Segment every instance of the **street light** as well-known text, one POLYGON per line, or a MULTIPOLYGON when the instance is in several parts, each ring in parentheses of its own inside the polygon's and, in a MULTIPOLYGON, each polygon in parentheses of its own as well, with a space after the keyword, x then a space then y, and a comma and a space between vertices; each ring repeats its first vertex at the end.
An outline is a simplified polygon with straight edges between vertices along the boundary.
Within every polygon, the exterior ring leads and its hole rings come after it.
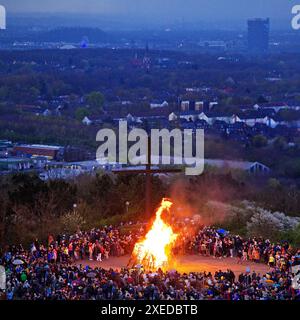
POLYGON ((127 200, 125 204, 126 206, 126 213, 130 212, 129 211, 129 208, 130 202, 128 201, 127 200))

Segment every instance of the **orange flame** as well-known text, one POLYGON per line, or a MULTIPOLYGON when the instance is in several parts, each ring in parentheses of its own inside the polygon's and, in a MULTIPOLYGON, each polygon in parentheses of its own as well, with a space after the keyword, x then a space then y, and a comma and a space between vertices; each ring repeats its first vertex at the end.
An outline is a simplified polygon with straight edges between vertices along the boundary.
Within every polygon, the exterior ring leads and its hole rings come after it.
POLYGON ((163 199, 160 206, 156 212, 156 217, 151 228, 143 240, 135 244, 133 252, 133 256, 135 256, 138 264, 142 264, 145 268, 152 269, 163 268, 167 266, 171 252, 172 247, 178 235, 174 233, 170 225, 167 224, 163 221, 161 216, 164 210, 169 211, 173 203, 169 200, 163 199))

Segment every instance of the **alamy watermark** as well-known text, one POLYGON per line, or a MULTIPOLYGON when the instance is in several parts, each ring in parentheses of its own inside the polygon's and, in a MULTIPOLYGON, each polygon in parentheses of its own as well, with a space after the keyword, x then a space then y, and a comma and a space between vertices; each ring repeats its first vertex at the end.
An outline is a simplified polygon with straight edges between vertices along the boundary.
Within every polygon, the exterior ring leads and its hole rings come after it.
POLYGON ((6 10, 4 6, 0 5, 0 30, 2 29, 6 29, 6 10))
POLYGON ((300 30, 300 4, 298 5, 293 6, 292 10, 292 14, 294 15, 291 22, 292 28, 295 30, 300 30))
POLYGON ((1 266, 0 264, 0 292, 3 291, 5 291, 6 287, 6 272, 4 266, 1 266))
MULTIPOLYGON (((186 175, 199 175, 203 173, 204 167, 204 130, 200 129, 195 130, 187 129, 182 130, 178 129, 169 130, 167 129, 152 129, 150 133, 151 139, 151 165, 175 165, 184 166, 186 175)), ((122 164, 134 166, 143 165, 147 165, 149 157, 148 152, 148 133, 142 129, 135 128, 128 132, 128 128, 127 121, 119 121, 118 138, 115 131, 111 129, 103 129, 99 130, 96 137, 96 141, 101 143, 97 151, 96 156, 98 162, 105 165, 108 162, 118 162, 122 164)))

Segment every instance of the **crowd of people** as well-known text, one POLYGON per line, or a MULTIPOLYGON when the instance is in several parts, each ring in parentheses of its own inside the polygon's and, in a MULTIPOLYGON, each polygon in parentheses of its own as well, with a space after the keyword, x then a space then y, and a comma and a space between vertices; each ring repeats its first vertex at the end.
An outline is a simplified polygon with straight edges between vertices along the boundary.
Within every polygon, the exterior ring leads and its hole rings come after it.
POLYGON ((196 234, 191 237, 184 234, 178 242, 178 244, 175 250, 182 253, 197 254, 208 256, 212 256, 220 259, 224 257, 237 258, 237 263, 241 264, 248 261, 261 262, 268 264, 271 267, 277 267, 282 270, 286 270, 293 261, 292 249, 287 241, 280 243, 273 243, 269 240, 255 237, 247 239, 244 239, 238 235, 233 235, 221 229, 217 229, 210 227, 203 227, 196 234))
POLYGON ((26 300, 84 300, 88 299, 123 300, 143 299, 150 300, 195 300, 199 299, 214 300, 300 300, 300 285, 297 281, 297 275, 293 273, 296 266, 300 264, 300 251, 293 250, 287 242, 273 244, 269 240, 255 238, 247 239, 210 227, 201 227, 189 237, 186 232, 181 232, 174 250, 174 254, 199 254, 216 258, 231 257, 241 263, 248 260, 267 263, 271 269, 266 275, 248 271, 236 276, 231 270, 219 271, 214 274, 209 272, 181 274, 175 271, 165 272, 161 270, 147 271, 140 266, 118 270, 106 270, 100 267, 102 259, 107 259, 111 256, 121 256, 125 254, 130 254, 136 241, 142 237, 145 231, 145 227, 136 227, 134 231, 122 232, 123 226, 118 228, 110 226, 85 232, 79 232, 71 236, 49 237, 47 244, 43 244, 38 241, 33 242, 29 250, 24 249, 22 245, 5 248, 0 256, 0 264, 6 269, 6 299, 11 300, 19 299, 26 300), (84 265, 87 259, 99 261, 99 267, 93 268, 84 265))

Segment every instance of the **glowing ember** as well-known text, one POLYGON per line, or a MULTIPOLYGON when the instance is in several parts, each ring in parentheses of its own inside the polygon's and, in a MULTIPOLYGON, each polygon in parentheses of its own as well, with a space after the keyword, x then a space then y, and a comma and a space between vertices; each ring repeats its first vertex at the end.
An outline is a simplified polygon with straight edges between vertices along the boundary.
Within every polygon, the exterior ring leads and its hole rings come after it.
POLYGON ((168 263, 171 252, 172 247, 178 235, 174 233, 171 227, 163 221, 161 216, 165 209, 169 212, 172 205, 171 200, 163 199, 161 204, 156 213, 156 217, 154 222, 151 228, 143 240, 137 243, 136 244, 133 251, 133 255, 136 259, 137 263, 142 265, 146 268, 153 269, 161 268, 165 267, 168 263))

